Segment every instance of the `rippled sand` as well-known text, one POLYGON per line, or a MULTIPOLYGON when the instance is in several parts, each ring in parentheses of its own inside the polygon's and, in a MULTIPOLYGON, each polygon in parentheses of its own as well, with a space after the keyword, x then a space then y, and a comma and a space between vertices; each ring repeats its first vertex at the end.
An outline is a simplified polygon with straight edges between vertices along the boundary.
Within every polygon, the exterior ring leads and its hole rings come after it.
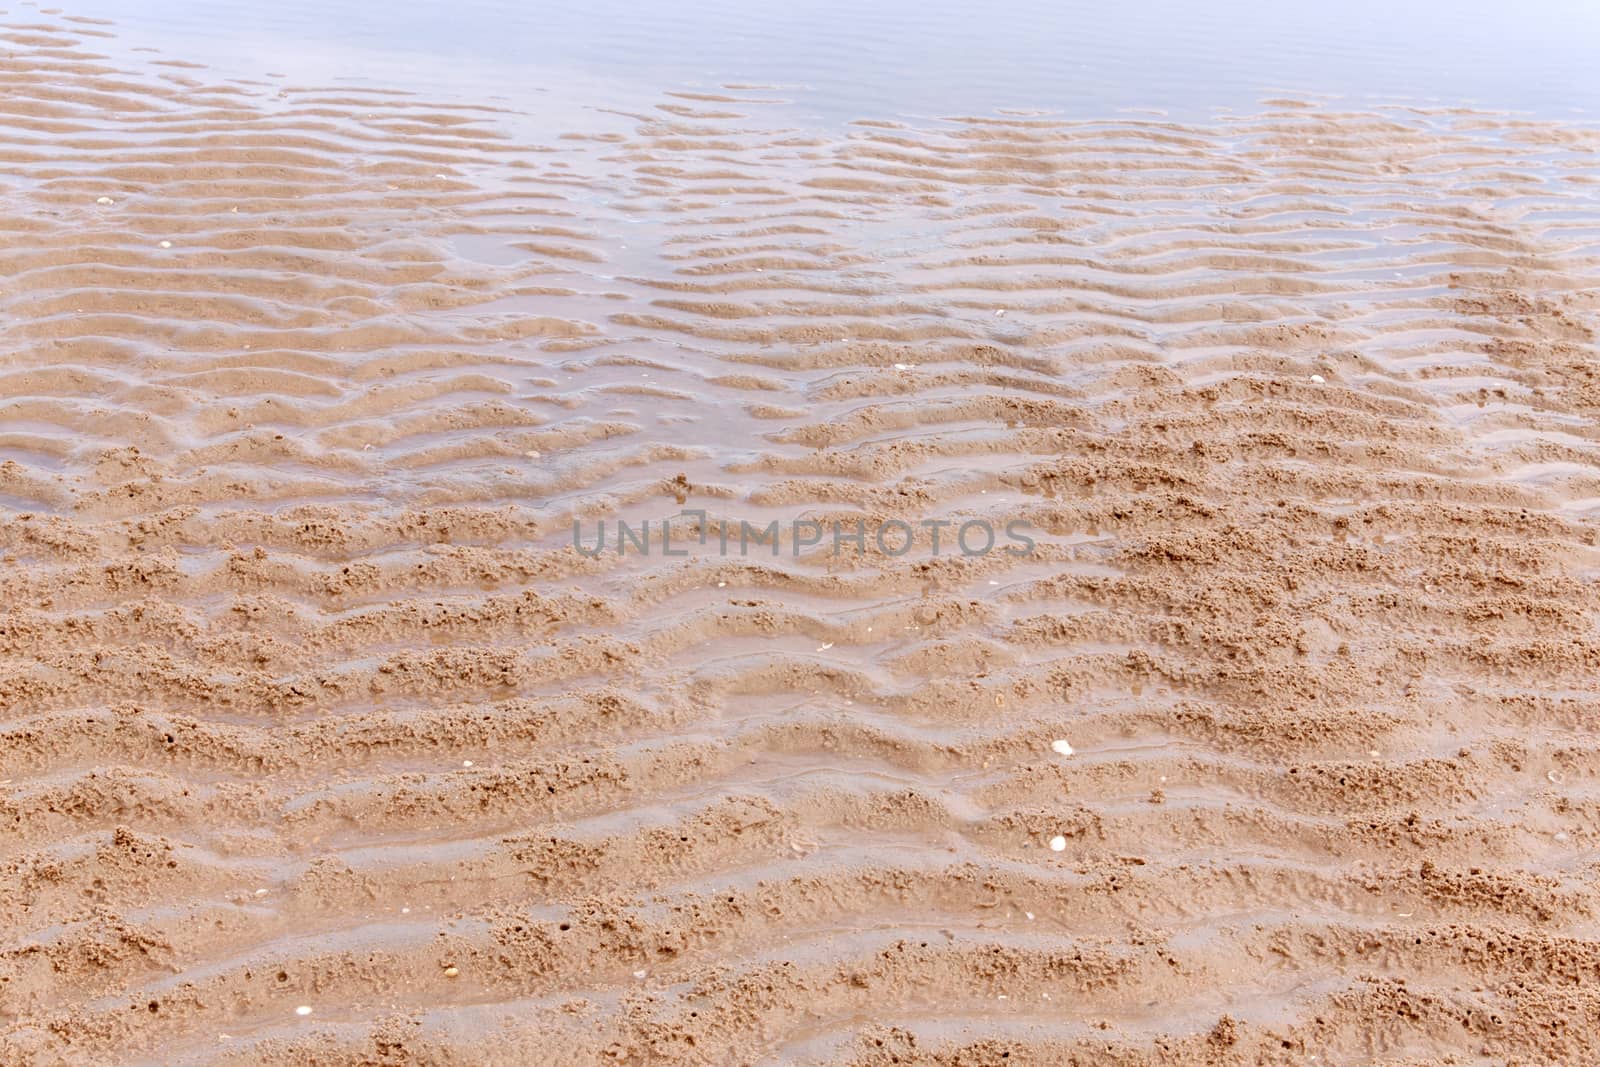
POLYGON ((62 1063, 1584 1063, 1600 1055, 1596 593, 1600 368, 1594 347, 1600 134, 1469 111, 1341 110, 1289 100, 1203 127, 1138 116, 1073 123, 1029 116, 862 123, 837 136, 786 128, 766 89, 663 95, 656 108, 537 146, 516 138, 514 116, 396 93, 252 84, 168 62, 133 71, 101 56, 106 26, 35 14, 0 33, 0 864, 0 1063, 62 1063), (1033 524, 1034 556, 808 551, 580 556, 571 525, 661 518, 688 507, 710 521, 979 519, 1033 524))

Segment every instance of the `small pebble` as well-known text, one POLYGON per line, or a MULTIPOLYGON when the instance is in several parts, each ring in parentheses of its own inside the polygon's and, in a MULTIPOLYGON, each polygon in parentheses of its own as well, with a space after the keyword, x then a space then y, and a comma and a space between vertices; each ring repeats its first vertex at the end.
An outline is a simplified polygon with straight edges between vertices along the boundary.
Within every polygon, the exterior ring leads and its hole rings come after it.
POLYGON ((1066 838, 1061 835, 1055 835, 1050 841, 1050 847, 1052 851, 1059 852, 1064 851, 1066 847, 1066 838))
POLYGON ((472 767, 474 765, 473 761, 469 759, 470 760, 463 760, 462 766, 468 768, 472 767))
POLYGON ((459 970, 456 966, 452 966, 445 967, 444 972, 445 977, 453 978, 459 976, 459 970))
POLYGON ((1320 384, 1325 382, 1325 378, 1319 374, 1314 374, 1310 377, 1312 381, 1320 384))
POLYGON ((172 242, 168 240, 163 240, 159 242, 159 246, 164 249, 170 249, 172 246, 172 242))
POLYGON ((1054 752, 1063 756, 1070 756, 1075 752, 1068 741, 1064 739, 1057 739, 1052 742, 1051 748, 1054 752))
POLYGON ((309 1016, 312 1012, 313 1009, 307 1005, 301 1005, 295 1008, 295 1013, 300 1016, 309 1016))

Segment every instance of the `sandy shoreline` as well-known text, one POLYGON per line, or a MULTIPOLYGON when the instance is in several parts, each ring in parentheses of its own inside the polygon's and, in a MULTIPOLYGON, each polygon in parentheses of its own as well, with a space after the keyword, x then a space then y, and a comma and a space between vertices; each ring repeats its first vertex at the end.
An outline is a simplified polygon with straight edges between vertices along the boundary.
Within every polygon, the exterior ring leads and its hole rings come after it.
POLYGON ((924 129, 868 119, 837 135, 784 128, 752 92, 664 95, 628 132, 519 144, 498 111, 363 90, 252 84, 180 67, 125 70, 98 53, 107 26, 38 14, 0 31, 0 827, 0 1063, 542 1063, 755 1063, 1583 1063, 1600 1033, 1595 591, 1600 373, 1594 349, 1600 132, 1468 111, 1336 110, 1285 100, 1207 127, 1150 119, 957 118, 924 129), (659 519, 688 508, 716 523, 1022 521, 1037 533, 1035 553, 577 554, 571 524, 659 519))

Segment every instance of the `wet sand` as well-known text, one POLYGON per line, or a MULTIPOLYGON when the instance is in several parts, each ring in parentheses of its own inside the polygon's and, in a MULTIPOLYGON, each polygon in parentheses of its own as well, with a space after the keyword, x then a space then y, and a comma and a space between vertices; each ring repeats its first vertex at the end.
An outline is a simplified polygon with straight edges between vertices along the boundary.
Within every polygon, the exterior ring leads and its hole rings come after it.
POLYGON ((107 25, 30 13, 0 31, 0 908, 0 1063, 1582 1064, 1600 1056, 1596 599, 1600 369, 1594 347, 1600 133, 1498 114, 1279 101, 1203 126, 1130 113, 1095 122, 1009 114, 911 125, 867 119, 836 135, 784 126, 763 88, 679 94, 540 145, 516 138, 514 115, 402 93, 238 81, 165 58, 139 70, 107 57, 107 25), (689 508, 711 522, 976 520, 1032 524, 1034 555, 853 551, 579 555, 571 525, 657 518, 689 508))

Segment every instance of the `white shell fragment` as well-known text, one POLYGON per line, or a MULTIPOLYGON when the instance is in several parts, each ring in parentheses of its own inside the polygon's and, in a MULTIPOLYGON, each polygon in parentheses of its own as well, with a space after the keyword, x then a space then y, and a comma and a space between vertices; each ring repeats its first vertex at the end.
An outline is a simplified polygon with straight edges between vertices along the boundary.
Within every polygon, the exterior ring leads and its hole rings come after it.
POLYGON ((1055 835, 1050 841, 1050 847, 1052 851, 1059 852, 1064 851, 1066 847, 1066 838, 1061 835, 1055 835))
POLYGON ((1074 750, 1070 743, 1064 739, 1057 739, 1052 742, 1051 747, 1054 752, 1063 756, 1073 756, 1074 750))

